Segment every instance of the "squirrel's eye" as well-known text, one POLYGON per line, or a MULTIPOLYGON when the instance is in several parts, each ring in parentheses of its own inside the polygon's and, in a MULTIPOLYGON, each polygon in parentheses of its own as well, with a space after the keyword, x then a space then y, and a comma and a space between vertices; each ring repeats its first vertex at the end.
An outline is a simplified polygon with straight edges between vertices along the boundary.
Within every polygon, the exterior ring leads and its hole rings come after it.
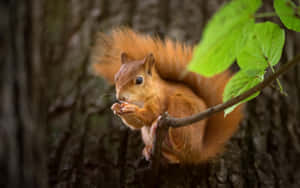
POLYGON ((136 85, 142 84, 143 82, 143 77, 141 76, 137 76, 135 82, 136 85))

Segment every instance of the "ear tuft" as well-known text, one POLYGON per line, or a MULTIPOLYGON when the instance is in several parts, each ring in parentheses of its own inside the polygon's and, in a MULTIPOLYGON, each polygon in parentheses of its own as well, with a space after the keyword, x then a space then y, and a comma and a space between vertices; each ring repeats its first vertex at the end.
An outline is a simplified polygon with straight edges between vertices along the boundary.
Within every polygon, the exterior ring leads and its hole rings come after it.
POLYGON ((145 68, 147 73, 151 75, 152 73, 152 68, 155 62, 155 61, 154 57, 152 53, 149 54, 145 57, 144 62, 145 68))
POLYGON ((145 62, 154 63, 154 57, 152 53, 151 53, 147 55, 145 61, 145 62))
POLYGON ((123 52, 121 54, 121 62, 122 64, 126 63, 130 61, 130 59, 127 53, 123 52))

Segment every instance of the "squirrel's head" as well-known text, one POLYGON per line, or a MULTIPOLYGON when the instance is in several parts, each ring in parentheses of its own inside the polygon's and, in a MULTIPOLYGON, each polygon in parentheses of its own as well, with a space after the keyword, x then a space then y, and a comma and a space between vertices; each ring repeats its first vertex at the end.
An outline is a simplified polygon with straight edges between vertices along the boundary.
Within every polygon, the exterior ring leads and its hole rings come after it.
POLYGON ((158 90, 158 83, 160 78, 157 73, 155 69, 155 60, 152 54, 147 55, 144 59, 140 60, 133 60, 125 53, 121 53, 121 66, 119 72, 115 76, 116 94, 117 100, 124 101, 135 104, 141 107, 144 105, 144 102, 156 95, 158 90))

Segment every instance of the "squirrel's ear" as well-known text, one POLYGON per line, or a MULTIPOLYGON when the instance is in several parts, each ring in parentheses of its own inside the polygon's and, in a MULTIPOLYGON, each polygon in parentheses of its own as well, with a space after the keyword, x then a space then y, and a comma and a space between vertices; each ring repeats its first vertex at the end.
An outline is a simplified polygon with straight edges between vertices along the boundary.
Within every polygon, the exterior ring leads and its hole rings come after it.
POLYGON ((123 52, 121 54, 121 63, 123 64, 130 61, 130 59, 127 53, 123 52))
POLYGON ((152 73, 152 69, 155 62, 155 61, 154 57, 152 53, 151 53, 145 57, 144 62, 145 69, 147 73, 151 75, 152 73))

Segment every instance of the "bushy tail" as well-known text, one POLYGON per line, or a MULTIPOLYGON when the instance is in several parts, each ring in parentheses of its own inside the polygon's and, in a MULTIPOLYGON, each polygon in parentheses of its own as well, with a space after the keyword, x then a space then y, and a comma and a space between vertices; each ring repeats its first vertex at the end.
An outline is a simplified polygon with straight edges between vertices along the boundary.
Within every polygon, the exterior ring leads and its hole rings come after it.
MULTIPOLYGON (((108 35, 101 33, 99 34, 92 55, 92 64, 94 72, 113 84, 114 80, 114 76, 121 66, 120 59, 121 53, 123 52, 127 53, 130 58, 136 60, 140 60, 150 53, 152 53, 155 59, 157 70, 163 79, 183 83, 193 89, 198 96, 202 97, 209 107, 222 103, 222 94, 225 86, 231 75, 229 71, 222 73, 210 78, 204 77, 194 73, 186 71, 186 67, 192 58, 193 49, 192 47, 178 42, 174 42, 169 39, 163 41, 158 38, 148 36, 137 33, 130 29, 126 28, 112 30, 112 34, 108 35)), ((240 106, 225 118, 223 112, 218 113, 209 118, 205 136, 205 141, 204 146, 205 150, 203 154, 205 159, 215 156, 216 152, 221 150, 224 144, 232 135, 238 127, 238 123, 242 117, 241 108, 240 106)))

